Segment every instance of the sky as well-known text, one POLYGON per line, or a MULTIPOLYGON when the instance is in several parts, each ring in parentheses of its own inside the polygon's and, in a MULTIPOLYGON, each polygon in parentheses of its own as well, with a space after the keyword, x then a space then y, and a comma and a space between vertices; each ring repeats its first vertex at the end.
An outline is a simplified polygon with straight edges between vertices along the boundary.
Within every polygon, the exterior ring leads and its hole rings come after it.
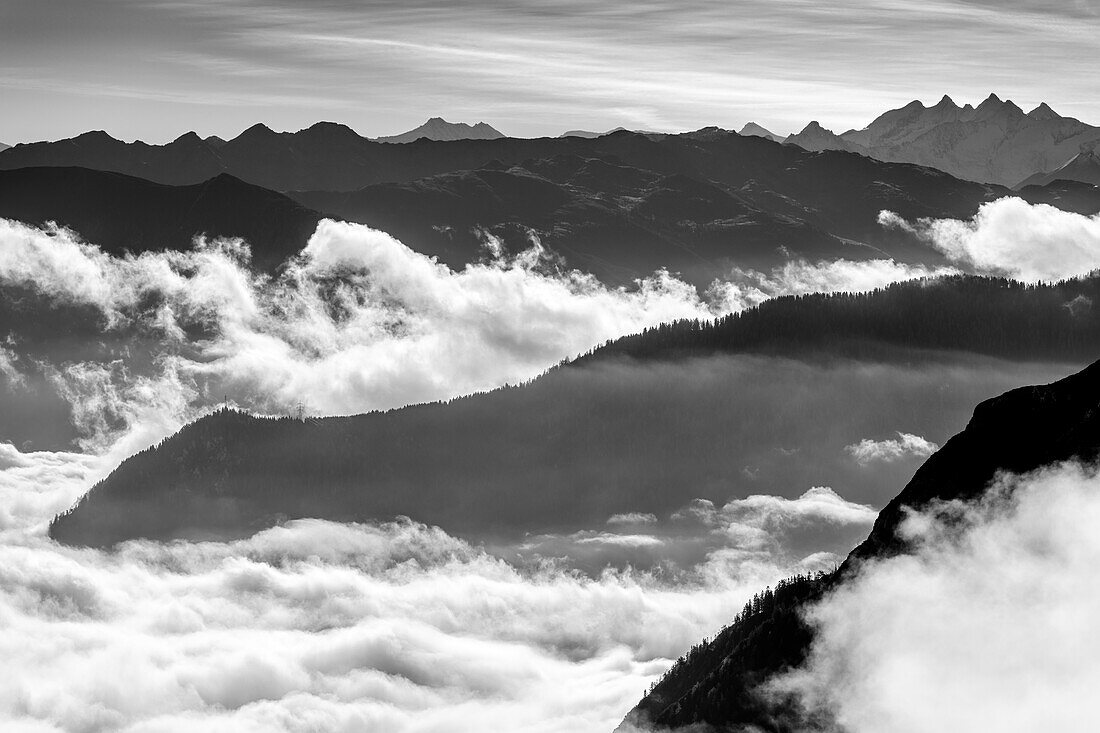
POLYGON ((837 131, 864 126, 879 113, 917 98, 931 105, 947 92, 959 103, 977 103, 992 91, 1029 109, 1044 100, 1061 113, 1100 123, 1093 64, 1100 55, 1100 3, 1096 0, 840 0, 826 4, 810 0, 542 0, 445 2, 438 0, 3 0, 0 9, 0 141, 10 144, 65 137, 100 128, 122 139, 164 143, 187 131, 231 137, 259 120, 278 130, 299 130, 319 120, 341 121, 367 136, 394 134, 414 127, 432 115, 471 123, 482 120, 513 136, 557 135, 568 129, 628 128, 674 131, 713 125, 735 129, 752 119, 782 134, 801 128, 812 118, 837 131))

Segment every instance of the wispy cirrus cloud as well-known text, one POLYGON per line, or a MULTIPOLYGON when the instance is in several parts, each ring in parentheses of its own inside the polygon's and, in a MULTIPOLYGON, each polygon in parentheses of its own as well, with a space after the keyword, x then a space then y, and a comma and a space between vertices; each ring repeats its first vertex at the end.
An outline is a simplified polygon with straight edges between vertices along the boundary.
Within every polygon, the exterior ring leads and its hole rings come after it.
POLYGON ((1087 119, 1100 115, 1086 80, 1098 43, 1088 23, 1094 10, 1089 3, 988 2, 950 0, 916 4, 885 0, 849 0, 835 4, 705 0, 591 3, 568 0, 508 4, 436 2, 309 3, 266 0, 136 2, 132 0, 38 3, 7 3, 0 29, 0 59, 12 78, 47 80, 49 96, 33 88, 14 88, 0 139, 25 140, 70 135, 74 108, 83 126, 105 128, 123 137, 165 141, 190 128, 227 136, 261 119, 278 128, 299 129, 321 118, 336 119, 374 136, 410 128, 435 114, 473 121, 484 118, 511 135, 546 135, 577 127, 691 129, 710 124, 738 127, 751 118, 779 131, 797 129, 813 117, 834 128, 860 127, 885 108, 917 98, 933 101, 947 91, 958 99, 979 100, 993 90, 1026 106, 1046 99, 1059 110, 1087 119), (132 100, 127 109, 112 111, 111 102, 81 92, 109 80, 105 93, 132 100), (223 105, 226 96, 237 95, 247 106, 223 105), (158 99, 165 89, 182 94, 182 99, 158 99), (64 107, 71 113, 64 117, 40 113, 64 107), (1054 60, 1048 50, 1054 45, 1063 50, 1054 60), (140 76, 129 60, 142 59, 140 76))

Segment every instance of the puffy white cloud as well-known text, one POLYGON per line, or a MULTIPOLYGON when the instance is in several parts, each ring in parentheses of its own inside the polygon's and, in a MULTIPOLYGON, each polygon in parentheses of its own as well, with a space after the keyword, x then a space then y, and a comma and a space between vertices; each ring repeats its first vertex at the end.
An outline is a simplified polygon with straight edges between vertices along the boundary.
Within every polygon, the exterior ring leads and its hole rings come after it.
POLYGON ((951 504, 909 517, 904 530, 918 546, 914 553, 866 564, 855 578, 811 610, 810 618, 817 631, 807 667, 779 681, 777 688, 798 693, 809 708, 832 715, 841 729, 855 733, 889 730, 901 733, 952 730, 1091 730, 1095 723, 1094 691, 1100 683, 1100 642, 1092 631, 1100 606, 1095 576, 1100 557, 1100 481, 1095 468, 1067 465, 997 482, 983 499, 971 505, 951 504))
MULTIPOLYGON (((322 221, 298 259, 276 280, 252 274, 247 267, 247 247, 238 241, 199 242, 195 250, 113 258, 64 229, 41 230, 4 220, 0 224, 0 282, 30 287, 59 302, 91 305, 102 311, 112 329, 135 323, 161 335, 162 365, 218 397, 225 391, 253 409, 284 411, 301 402, 319 414, 352 413, 456 396, 532 378, 551 365, 609 339, 677 318, 707 318, 748 307, 775 295, 830 290, 863 290, 940 272, 888 261, 809 263, 797 260, 768 273, 737 269, 701 297, 693 287, 661 271, 628 289, 608 287, 579 271, 560 272, 545 265, 538 246, 509 260, 499 256, 456 272, 412 250, 385 233, 361 225, 322 221), (186 333, 201 325, 204 335, 186 344, 186 333)), ((72 382, 107 367, 100 364, 82 376, 79 366, 70 367, 72 382)))
POLYGON ((920 436, 909 433, 897 432, 897 439, 874 440, 866 438, 856 443, 845 446, 845 451, 861 465, 867 465, 874 462, 891 462, 911 457, 924 458, 938 450, 938 445, 920 436))
POLYGON ((954 262, 975 273, 1007 276, 1030 282, 1059 280, 1084 275, 1100 267, 1100 214, 1089 216, 1063 211, 1047 204, 1030 204, 1016 197, 1007 197, 982 205, 973 219, 966 221, 951 219, 921 219, 911 223, 890 211, 880 212, 879 223, 886 227, 907 231, 928 242, 954 262))

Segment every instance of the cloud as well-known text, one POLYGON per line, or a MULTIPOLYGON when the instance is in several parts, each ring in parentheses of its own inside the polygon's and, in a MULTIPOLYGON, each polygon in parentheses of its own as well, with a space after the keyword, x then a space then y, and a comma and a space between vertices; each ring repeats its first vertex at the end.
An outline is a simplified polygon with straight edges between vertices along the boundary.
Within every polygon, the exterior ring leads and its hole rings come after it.
POLYGON ((898 432, 898 438, 877 441, 866 438, 856 443, 845 446, 845 450, 862 467, 874 462, 892 462, 911 457, 925 458, 939 449, 938 445, 920 436, 908 433, 898 432))
POLYGON ((905 230, 926 241, 954 262, 978 274, 1001 275, 1029 282, 1060 280, 1084 275, 1100 267, 1100 214, 1089 216, 1063 211, 1045 204, 1030 204, 1018 198, 1007 197, 982 205, 973 219, 966 221, 951 219, 920 219, 911 224, 889 210, 879 213, 879 223, 885 227, 905 230))
MULTIPOLYGON (((720 627, 753 590, 803 566, 802 557, 789 567, 761 554, 723 571, 666 580, 655 574, 607 570, 591 578, 547 563, 522 569, 439 530, 409 521, 370 526, 300 519, 232 543, 127 543, 114 552, 66 548, 34 536, 0 544, 0 614, 6 627, 0 645, 9 681, 0 690, 0 726, 37 725, 48 730, 184 731, 203 730, 609 731, 651 682, 692 643, 720 627)), ((816 556, 804 560, 816 568, 825 561, 816 556)))
POLYGON ((855 578, 811 610, 809 617, 817 631, 807 666, 777 683, 777 690, 797 693, 809 709, 832 716, 839 728, 854 733, 888 730, 900 733, 939 730, 1033 731, 1039 729, 1086 730, 1095 718, 1092 692, 1100 682, 1100 644, 1091 630, 1100 608, 1094 572, 1100 559, 1100 541, 1095 530, 1100 518, 1100 480, 1096 468, 1070 464, 998 481, 981 500, 969 505, 949 504, 910 516, 904 531, 919 546, 914 553, 866 564, 855 578))
POLYGON ((607 524, 612 525, 640 525, 656 523, 658 518, 650 513, 641 513, 634 512, 628 513, 615 514, 608 518, 607 524))
MULTIPOLYGON (((939 272, 888 261, 809 263, 795 260, 769 273, 737 269, 701 297, 695 288, 660 270, 629 289, 608 287, 589 274, 554 269, 537 245, 513 258, 502 256, 454 271, 375 229, 323 220, 303 251, 277 280, 251 272, 247 245, 237 240, 197 241, 194 250, 112 257, 65 228, 40 229, 0 219, 0 284, 29 289, 55 306, 95 310, 101 321, 86 324, 119 345, 104 349, 101 358, 53 365, 40 353, 27 363, 38 363, 58 393, 74 406, 74 419, 87 446, 106 443, 152 401, 161 403, 177 425, 228 396, 235 404, 262 412, 287 413, 301 403, 313 414, 349 414, 453 397, 530 379, 552 365, 607 340, 678 318, 708 318, 755 305, 772 296, 821 290, 862 290, 939 272)), ((46 328, 34 331, 37 341, 49 340, 51 332, 46 328)))
POLYGON ((0 345, 0 377, 3 377, 6 381, 9 388, 19 388, 25 386, 26 382, 25 376, 19 370, 16 362, 18 358, 16 354, 4 345, 0 345))

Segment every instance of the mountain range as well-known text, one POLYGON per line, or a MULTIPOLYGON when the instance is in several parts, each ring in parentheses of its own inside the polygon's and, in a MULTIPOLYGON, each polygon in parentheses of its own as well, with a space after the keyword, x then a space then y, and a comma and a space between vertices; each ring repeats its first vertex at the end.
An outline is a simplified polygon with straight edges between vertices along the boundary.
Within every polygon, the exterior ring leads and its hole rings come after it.
MULTIPOLYGON (((88 133, 68 141, 22 145, 0 153, 0 170, 78 166, 184 187, 228 174, 246 183, 284 192, 312 213, 297 212, 301 222, 316 218, 312 212, 367 224, 390 232, 412 247, 457 268, 483 257, 484 230, 502 238, 509 251, 528 248, 532 232, 569 266, 584 269, 611 283, 627 284, 663 266, 704 287, 734 267, 771 268, 793 257, 863 259, 886 256, 905 262, 943 263, 940 254, 902 232, 881 229, 877 214, 887 208, 909 219, 921 217, 970 218, 981 204, 1010 193, 1005 188, 959 180, 930 168, 881 162, 864 156, 832 151, 810 153, 796 146, 710 128, 691 133, 658 136, 619 131, 596 139, 566 138, 429 141, 392 145, 366 140, 344 126, 322 122, 298 133, 277 133, 258 125, 232 140, 215 143, 190 133, 164 146, 120 142, 102 133, 88 133)), ((90 172, 52 192, 41 188, 32 208, 9 207, 8 216, 38 222, 52 218, 110 233, 107 244, 139 251, 151 237, 163 236, 168 221, 184 221, 182 213, 165 210, 155 218, 139 212, 139 199, 129 199, 123 179, 101 174, 93 186, 90 172), (64 192, 78 186, 102 198, 112 189, 116 209, 101 209, 101 216, 114 219, 131 212, 129 224, 72 219, 76 196, 64 192)), ((1024 195, 1070 209, 1100 209, 1100 191, 1052 192, 1039 188, 1024 195)), ((257 224, 193 219, 190 232, 178 230, 170 241, 178 242, 195 233, 232 234, 257 224)), ((172 200, 182 207, 188 194, 160 199, 150 212, 172 200)), ((271 251, 287 251, 284 242, 271 251)))
MULTIPOLYGON (((861 153, 884 161, 905 162, 934 167, 964 179, 1016 187, 1034 182, 1037 174, 1046 175, 1062 168, 1086 147, 1100 141, 1100 128, 1058 114, 1044 103, 1026 113, 1010 100, 1002 100, 992 93, 980 104, 959 106, 946 94, 936 105, 927 107, 918 100, 880 115, 865 128, 836 134, 813 122, 800 132, 787 138, 786 142, 811 150, 835 149, 861 153)), ((1077 167, 1062 171, 1064 176, 1077 174, 1077 167)), ((1092 178, 1073 178, 1093 183, 1092 178)))
POLYGON ((414 142, 422 138, 437 141, 447 141, 472 139, 483 140, 499 139, 505 136, 485 122, 479 122, 472 126, 465 123, 451 123, 439 117, 432 117, 420 126, 404 133, 396 135, 375 138, 378 142, 387 143, 405 143, 414 142))
POLYGON ((919 510, 938 500, 969 500, 979 496, 999 471, 1023 473, 1070 459, 1094 461, 1100 449, 1100 416, 1094 408, 1100 400, 1100 365, 1098 361, 1080 372, 1049 385, 1019 388, 978 405, 965 429, 928 458, 902 490, 880 513, 867 540, 854 549, 842 566, 832 575, 795 578, 757 595, 723 632, 691 649, 643 698, 617 729, 622 733, 670 729, 765 730, 780 733, 835 729, 820 721, 806 718, 795 702, 760 693, 763 684, 779 673, 801 665, 813 640, 813 631, 803 620, 803 611, 823 594, 849 583, 861 563, 909 551, 899 529, 907 508, 919 510))
POLYGON ((311 516, 344 521, 368 521, 403 515, 473 537, 600 525, 611 515, 638 511, 664 517, 697 498, 721 501, 732 492, 747 465, 782 488, 836 481, 860 499, 873 496, 884 478, 845 460, 843 445, 888 428, 897 415, 931 435, 961 424, 964 394, 979 399, 983 384, 1007 362, 1087 364, 1100 342, 1100 313, 1065 306, 1100 299, 1100 278, 1037 287, 987 278, 959 277, 899 284, 865 295, 842 294, 782 298, 712 323, 674 323, 613 342, 530 383, 452 401, 361 415, 310 420, 260 418, 223 409, 190 425, 160 445, 131 457, 50 527, 53 538, 75 544, 106 545, 137 537, 156 538, 242 536, 289 517, 311 516), (852 369, 852 385, 829 384, 818 370, 814 390, 805 390, 806 370, 796 365, 834 362, 890 365, 932 374, 974 369, 980 380, 943 391, 956 377, 936 378, 933 392, 914 391, 912 376, 896 384, 871 381, 852 369), (801 448, 795 453, 775 451, 784 440, 801 448), (811 414, 830 422, 824 435, 811 414))

